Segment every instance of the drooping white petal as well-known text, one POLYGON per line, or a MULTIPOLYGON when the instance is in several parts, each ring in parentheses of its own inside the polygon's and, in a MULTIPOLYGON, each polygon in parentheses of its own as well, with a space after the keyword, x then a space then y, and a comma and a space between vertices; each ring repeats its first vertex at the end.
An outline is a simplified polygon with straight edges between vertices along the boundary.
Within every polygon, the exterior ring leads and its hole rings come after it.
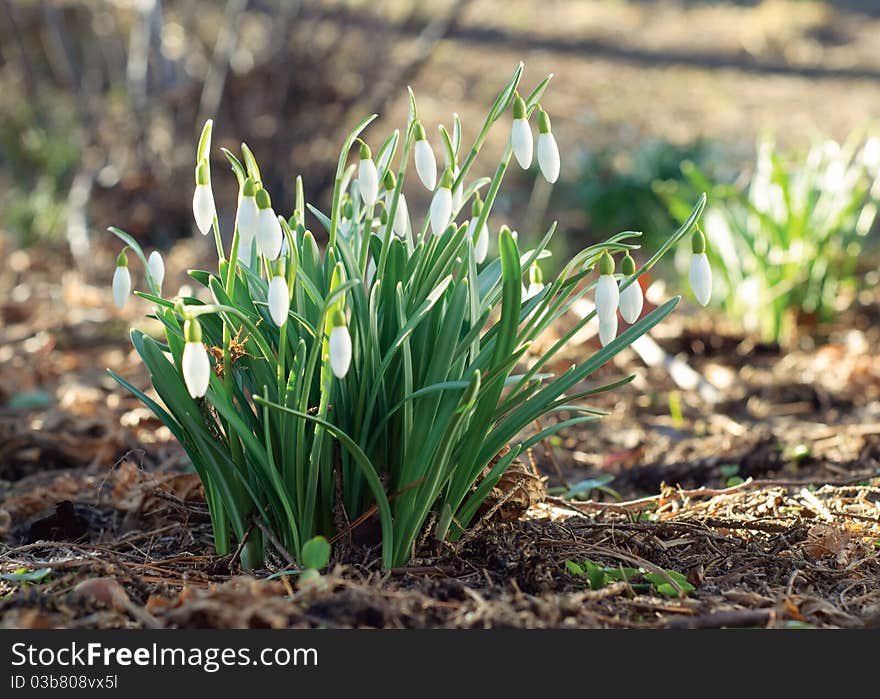
POLYGON ((610 322, 611 319, 616 317, 620 298, 619 288, 613 275, 609 274, 604 274, 600 276, 596 286, 595 295, 595 304, 597 315, 601 321, 610 322))
POLYGON ((489 239, 488 226, 484 223, 481 227, 475 245, 475 256, 476 262, 480 264, 484 262, 487 256, 489 245, 489 239))
POLYGON ((343 378, 347 373, 351 362, 352 352, 351 338, 347 327, 343 325, 332 328, 328 341, 329 357, 332 372, 338 378, 343 378))
POLYGON ((199 230, 203 235, 207 235, 211 228, 216 211, 212 190, 209 184, 197 184, 195 190, 193 198, 193 212, 195 221, 199 230))
POLYGON ((258 216, 256 231, 257 244, 261 253, 270 260, 276 259, 280 253, 282 244, 283 234, 280 223, 272 208, 260 209, 258 216))
POLYGON ((531 165, 533 157, 533 137, 531 129, 526 119, 521 118, 513 120, 511 132, 511 143, 515 157, 521 168, 528 169, 531 165))
POLYGON ((618 326, 618 320, 616 315, 606 321, 600 320, 599 325, 599 338, 602 346, 605 346, 616 338, 618 326))
POLYGON ((628 324, 632 324, 640 317, 643 307, 643 292, 637 279, 619 293, 619 307, 621 315, 628 324))
POLYGON ((364 158, 359 161, 358 174, 358 184, 361 196, 364 202, 368 206, 373 206, 377 200, 379 184, 378 179, 378 172, 375 163, 369 158, 364 158))
POLYGON ((402 191, 399 197, 392 228, 395 234, 401 237, 405 237, 409 224, 409 217, 406 199, 402 191))
POLYGON ((439 187, 435 193, 430 208, 430 222, 433 235, 440 235, 452 219, 452 192, 446 187, 439 187))
POLYGON ((259 210, 257 206, 255 196, 245 197, 240 196, 239 198, 236 219, 236 224, 243 242, 253 240, 256 232, 259 210))
POLYGON ((453 213, 457 213, 461 208, 463 201, 463 188, 461 184, 452 190, 452 209, 453 213))
POLYGON ((187 342, 184 347, 181 363, 184 380, 191 397, 198 398, 205 395, 209 384, 211 371, 209 358, 204 345, 200 342, 187 342))
POLYGON ((543 283, 530 282, 526 289, 523 300, 526 301, 540 294, 544 287, 543 283))
POLYGON ((702 306, 706 306, 711 298, 712 286, 712 270, 707 256, 704 252, 691 255, 689 275, 689 279, 691 287, 698 301, 702 306))
POLYGON ((163 259, 160 253, 156 250, 153 250, 148 259, 148 271, 156 286, 161 290, 165 274, 165 268, 163 259))
POLYGON ((558 147, 555 138, 552 133, 542 133, 538 135, 537 148, 537 152, 539 167, 546 180, 551 183, 555 183, 558 178, 560 170, 560 159, 558 147))
POLYGON ((124 308, 131 291, 131 278, 129 270, 127 266, 116 266, 112 282, 112 294, 115 305, 120 310, 124 308))
POLYGON ((267 298, 270 315, 274 323, 280 327, 287 321, 290 301, 288 285, 284 276, 278 275, 272 277, 269 285, 267 298))
POLYGON ((426 139, 416 141, 414 148, 414 157, 417 174, 425 187, 429 190, 433 191, 436 185, 437 175, 437 167, 435 157, 430 145, 426 139))

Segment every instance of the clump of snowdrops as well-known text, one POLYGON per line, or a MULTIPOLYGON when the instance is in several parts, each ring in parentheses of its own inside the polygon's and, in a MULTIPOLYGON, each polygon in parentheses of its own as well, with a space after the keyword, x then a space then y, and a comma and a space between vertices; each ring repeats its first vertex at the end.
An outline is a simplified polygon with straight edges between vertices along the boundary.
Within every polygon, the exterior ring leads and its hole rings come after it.
POLYGON ((798 325, 806 321, 829 321, 854 297, 862 284, 856 268, 861 252, 874 225, 880 200, 880 138, 867 138, 856 132, 843 145, 831 140, 816 142, 802 158, 780 150, 769 140, 760 140, 753 172, 745 187, 713 183, 695 164, 686 162, 681 166, 690 186, 683 188, 660 182, 657 189, 679 221, 689 217, 691 192, 709 191, 712 202, 704 218, 704 227, 712 235, 713 245, 707 252, 712 265, 719 270, 716 296, 728 316, 763 338, 789 347, 798 339, 798 325))
MULTIPOLYGON (((190 277, 208 289, 210 301, 162 296, 164 266, 158 252, 147 258, 137 242, 119 229, 111 229, 143 263, 147 289, 136 293, 153 304, 166 333, 160 340, 133 329, 132 343, 149 369, 157 400, 113 375, 160 418, 184 447, 204 485, 218 554, 230 552, 244 540, 243 563, 258 567, 264 556, 264 530, 297 559, 314 536, 331 537, 375 516, 381 528, 381 561, 386 568, 406 562, 423 535, 455 542, 476 519, 482 503, 509 465, 528 448, 565 427, 598 419, 602 413, 583 404, 588 396, 616 388, 630 379, 586 389, 584 382, 609 359, 668 315, 679 301, 675 298, 644 315, 638 277, 695 227, 706 200, 701 198, 685 223, 639 268, 632 255, 638 233, 623 232, 577 253, 553 279, 543 270, 555 224, 531 247, 522 249, 517 235, 505 225, 493 230, 489 218, 512 157, 525 169, 535 157, 542 175, 552 182, 559 176, 560 159, 549 116, 539 105, 550 76, 522 97, 519 92, 522 64, 497 97, 470 148, 462 150, 462 125, 455 115, 451 129, 439 126, 441 169, 411 91, 408 123, 374 148, 365 141, 372 115, 353 128, 341 150, 329 212, 304 202, 301 178, 292 212, 284 214, 262 185, 259 166, 245 144, 241 159, 224 150, 241 190, 229 248, 222 241, 212 193, 209 160, 212 123, 207 123, 198 144, 193 211, 200 232, 214 235, 219 261, 217 271, 190 270, 190 277), (557 376, 547 369, 570 338, 598 315, 602 347, 557 376), (551 347, 525 359, 532 342, 576 302, 595 291, 595 312, 579 320, 551 347), (471 169, 492 127, 510 129, 510 138, 491 177, 475 177, 471 169), (408 207, 403 184, 433 191, 427 213, 408 207), (539 417, 564 415, 539 431, 532 428, 539 417), (323 252, 309 226, 318 225, 327 241, 323 252), (618 310, 630 326, 618 334, 618 310)), ((115 301, 124 305, 132 284, 125 250, 112 280, 115 301)), ((694 283, 708 294, 707 268, 698 266, 694 283)), ((694 231, 694 246, 704 245, 701 232, 694 231)))

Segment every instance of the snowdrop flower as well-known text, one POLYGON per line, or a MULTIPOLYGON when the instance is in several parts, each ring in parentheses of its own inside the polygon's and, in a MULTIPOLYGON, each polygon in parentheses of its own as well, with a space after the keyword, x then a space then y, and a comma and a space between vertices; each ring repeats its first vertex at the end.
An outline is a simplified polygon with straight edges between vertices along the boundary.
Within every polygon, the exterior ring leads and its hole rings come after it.
POLYGON ((256 194, 256 201, 259 210, 256 229, 256 237, 258 248, 263 255, 270 260, 276 259, 280 255, 283 237, 282 228, 274 211, 271 206, 270 196, 265 189, 259 189, 256 194))
MULTIPOLYGON (((595 295, 595 308, 601 324, 603 322, 609 324, 615 319, 620 299, 619 289, 614 276, 614 261, 611 255, 605 250, 600 258, 599 262, 600 276, 596 286, 595 295)), ((616 319, 615 321, 615 335, 616 333, 616 319)))
POLYGON ((430 222, 433 235, 440 235, 449 223, 452 217, 452 208, 453 204, 451 188, 453 182, 451 169, 447 168, 444 172, 439 186, 434 195, 430 208, 430 222))
MULTIPOLYGON (((452 208, 453 214, 457 214, 462 207, 463 199, 463 183, 460 183, 452 189, 452 208)), ((457 167, 452 167, 452 174, 453 182, 458 178, 459 170, 457 167)))
POLYGON ((477 225, 483 208, 483 204, 480 198, 479 193, 475 193, 472 208, 472 217, 469 225, 468 232, 474 242, 475 250, 475 261, 479 264, 483 263, 487 257, 489 242, 488 226, 484 221, 479 231, 474 231, 477 225))
POLYGON ((551 183, 555 183, 558 179, 560 168, 560 158, 557 144, 551 130, 549 115, 539 107, 538 118, 539 135, 537 143, 537 152, 539 167, 546 180, 551 183))
MULTIPOLYGON (((634 324, 641 314, 643 307, 643 295, 638 279, 636 279, 619 293, 619 306, 621 315, 628 324, 634 324)), ((634 261, 628 251, 621 263, 621 271, 626 278, 632 277, 636 270, 634 261)))
POLYGON ((432 149, 426 138, 425 130, 419 121, 415 127, 415 134, 416 140, 414 148, 414 160, 417 173, 422 183, 428 190, 433 191, 436 185, 437 169, 436 160, 432 149))
POLYGON ((517 94, 513 104, 513 119, 510 142, 517 161, 522 169, 527 170, 531 165, 533 157, 533 136, 528 122, 525 101, 517 94))
POLYGON ((360 153, 360 159, 358 169, 358 184, 361 196, 364 202, 368 207, 372 207, 377 200, 379 183, 378 180, 378 172, 375 164, 372 159, 370 147, 361 140, 360 153))
POLYGON ((165 270, 163 258, 157 250, 154 250, 150 255, 148 259, 148 270, 149 274, 160 293, 165 274, 165 270))
POLYGON ((540 267, 534 262, 529 269, 529 284, 524 295, 524 300, 529 300, 540 294, 544 287, 543 280, 543 276, 540 267))
POLYGON ((352 349, 351 338, 348 330, 344 313, 338 308, 333 312, 332 321, 332 328, 328 340, 329 360, 333 374, 338 378, 344 378, 349 369, 352 356, 352 349))
POLYGON ((600 320, 599 325, 599 338, 603 347, 610 343, 617 336, 618 320, 615 314, 611 319, 606 321, 600 320))
MULTIPOLYGON (((397 207, 395 211, 392 227, 393 232, 400 237, 405 237, 409 224, 409 219, 407 203, 403 192, 401 191, 398 198, 397 207)), ((384 181, 385 185, 385 208, 390 213, 392 207, 395 189, 396 189, 396 179, 394 173, 389 170, 386 173, 384 181)))
POLYGON ((278 269, 269 284, 267 299, 270 315, 274 323, 279 327, 283 326, 287 322, 290 303, 290 296, 287 282, 282 270, 278 269))
POLYGON ((128 263, 127 256, 124 249, 118 256, 112 282, 112 296, 115 304, 118 309, 123 309, 131 292, 131 278, 128 263))
POLYGON ((186 320, 184 327, 184 335, 186 343, 184 347, 181 364, 183 377, 188 391, 192 398, 199 398, 205 395, 210 381, 211 368, 207 351, 202 341, 202 333, 200 325, 196 319, 186 320))
POLYGON ((196 168, 196 185, 193 197, 193 215, 198 228, 203 235, 207 235, 210 230, 216 215, 216 210, 212 190, 210 185, 208 165, 207 160, 202 160, 196 168))
POLYGON ((239 235, 239 247, 238 251, 239 259, 246 266, 250 266, 252 244, 255 238, 259 211, 256 201, 256 184, 252 178, 248 177, 244 182, 239 197, 236 218, 236 225, 239 235))
POLYGON ((690 262, 689 279, 691 287, 698 301, 702 306, 706 306, 711 298, 712 286, 712 270, 706 252, 706 242, 703 233, 699 229, 694 231, 692 238, 692 254, 690 262))

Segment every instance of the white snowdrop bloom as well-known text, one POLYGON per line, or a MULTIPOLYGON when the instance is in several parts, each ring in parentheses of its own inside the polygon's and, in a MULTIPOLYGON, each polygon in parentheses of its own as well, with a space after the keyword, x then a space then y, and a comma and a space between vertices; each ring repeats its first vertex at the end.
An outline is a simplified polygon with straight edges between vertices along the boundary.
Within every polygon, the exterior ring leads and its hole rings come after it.
POLYGON ((352 347, 351 338, 346 324, 345 317, 341 310, 336 309, 333 315, 332 328, 328 340, 329 360, 333 374, 338 378, 344 378, 349 369, 352 356, 352 347))
POLYGON ((288 285, 285 276, 281 274, 277 274, 270 280, 267 297, 270 315, 274 323, 280 327, 287 321, 290 302, 290 298, 288 285))
POLYGON ((451 189, 452 179, 451 170, 445 170, 439 186, 434 195, 430 208, 430 222, 433 235, 440 235, 449 223, 452 217, 453 202, 451 189))
POLYGON ((478 264, 483 263, 487 257, 489 245, 489 235, 487 223, 483 223, 476 237, 475 250, 475 259, 478 264))
POLYGON ((270 260, 274 260, 280 255, 283 237, 283 232, 277 216, 271 206, 271 201, 268 193, 264 188, 257 191, 256 198, 259 211, 256 229, 256 241, 261 254, 270 260))
POLYGON ((526 288, 524 294, 524 300, 529 300, 534 297, 541 293, 545 285, 536 283, 530 282, 526 288))
POLYGON ((541 270, 537 263, 533 263, 529 270, 529 283, 527 288, 526 288, 523 300, 527 301, 541 293, 544 287, 543 279, 543 275, 541 270))
POLYGON ((557 143, 551 131, 550 119, 546 112, 539 108, 538 118, 539 132, 537 144, 537 152, 539 167, 546 180, 551 183, 555 183, 559 177, 560 167, 560 158, 557 143))
POLYGON ((610 343, 617 336, 618 322, 617 316, 615 314, 611 319, 606 321, 600 320, 599 325, 599 338, 603 347, 610 343))
POLYGON ((119 310, 123 309, 131 292, 131 278, 126 255, 124 249, 117 258, 117 262, 112 281, 112 295, 114 303, 119 310))
POLYGON ((247 178, 244 183, 239 197, 236 218, 236 226, 239 232, 240 239, 239 250, 248 249, 255 236, 259 214, 259 210, 256 200, 256 185, 252 178, 247 178))
POLYGON ((163 259, 160 253, 156 250, 151 252, 148 258, 148 265, 147 265, 149 274, 156 286, 160 292, 164 280, 165 272, 165 268, 163 259))
POLYGON ((880 170, 880 138, 875 137, 871 137, 866 140, 860 154, 860 159, 862 163, 871 173, 880 170))
MULTIPOLYGON (((457 214, 462 207, 463 199, 463 183, 460 183, 452 188, 452 209, 453 215, 457 214)), ((458 176, 459 172, 458 167, 452 167, 452 178, 454 183, 458 176)))
POLYGON ((193 197, 193 215, 198 228, 203 235, 207 235, 212 226, 216 211, 213 193, 210 185, 207 161, 203 161, 196 167, 196 185, 193 197))
POLYGON ((184 347, 181 364, 183 377, 189 394, 194 398, 199 398, 205 395, 210 382, 211 368, 207 351, 202 341, 201 328, 197 320, 189 320, 185 321, 184 334, 186 342, 184 347))
POLYGON ((702 306, 706 306, 711 299, 712 285, 712 270, 707 256, 705 252, 705 238, 700 230, 696 230, 692 239, 692 254, 690 262, 689 277, 690 284, 697 300, 702 306))
POLYGON ((597 315, 601 321, 610 322, 616 315, 618 309, 620 297, 619 288, 614 276, 614 260, 607 251, 602 254, 599 261, 600 276, 596 286, 595 295, 595 304, 597 315))
POLYGON ((369 146, 365 143, 361 142, 360 153, 360 158, 358 168, 358 185, 361 196, 365 204, 369 207, 373 206, 377 200, 379 187, 378 172, 375 164, 372 159, 369 146))
POLYGON ((414 160, 417 173, 422 183, 428 190, 433 191, 436 185, 437 173, 437 169, 436 160, 432 149, 426 138, 424 129, 420 122, 416 126, 416 141, 414 147, 414 160))
MULTIPOLYGON (((644 300, 642 290, 637 278, 619 293, 619 309, 624 320, 629 324, 634 324, 641 314, 644 300)), ((628 278, 635 274, 635 262, 628 252, 621 263, 621 271, 628 278)))
POLYGON ((405 236, 409 226, 409 219, 408 208, 405 196, 402 191, 399 196, 392 227, 395 234, 401 237, 405 236))
POLYGON ((513 119, 510 142, 517 161, 522 169, 528 169, 531 165, 533 157, 533 136, 528 122, 525 101, 517 94, 513 106, 513 119))

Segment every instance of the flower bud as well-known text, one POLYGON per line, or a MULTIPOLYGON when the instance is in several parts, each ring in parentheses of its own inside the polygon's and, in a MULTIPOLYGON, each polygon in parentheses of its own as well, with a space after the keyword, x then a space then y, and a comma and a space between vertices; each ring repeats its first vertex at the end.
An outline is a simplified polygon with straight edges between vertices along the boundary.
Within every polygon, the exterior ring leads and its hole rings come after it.
POLYGON ((546 112, 539 108, 538 117, 539 134, 537 144, 537 151, 539 167, 546 180, 551 183, 555 183, 558 179, 560 168, 560 158, 557 144, 551 130, 550 119, 546 112))
POLYGON ((417 173, 422 183, 428 190, 433 191, 436 185, 437 169, 436 160, 432 149, 426 138, 425 131, 421 123, 416 123, 415 132, 416 141, 414 147, 414 160, 417 173))
POLYGON ((256 237, 258 248, 263 255, 270 260, 276 259, 280 255, 283 237, 283 232, 279 220, 271 206, 270 196, 265 189, 259 189, 256 194, 256 202, 259 209, 256 230, 256 237))
MULTIPOLYGON (((629 324, 634 324, 641 314, 643 307, 643 294, 638 279, 635 279, 625 288, 620 292, 619 299, 619 306, 622 318, 629 324)), ((621 271, 627 278, 632 277, 635 273, 635 263, 628 251, 621 263, 621 271)))
POLYGON ((379 183, 378 180, 378 172, 376 166, 371 157, 371 152, 369 146, 365 143, 361 142, 360 153, 360 159, 358 169, 358 183, 361 196, 364 202, 368 206, 373 206, 377 200, 379 183))
POLYGON ((118 255, 112 282, 112 296, 115 304, 118 309, 123 309, 131 292, 131 279, 127 257, 124 250, 118 255))
POLYGON ((267 298, 270 315, 274 323, 279 327, 283 326, 287 322, 290 303, 290 298, 288 285, 284 274, 277 274, 271 278, 269 285, 267 298))
POLYGON ((704 234, 699 230, 695 230, 692 239, 692 256, 690 262, 689 279, 691 287, 697 300, 702 306, 706 306, 711 299, 712 285, 712 273, 711 266, 705 251, 706 246, 704 234))
POLYGON ((543 275, 540 268, 537 263, 533 263, 529 270, 529 284, 526 291, 524 300, 528 300, 540 294, 544 287, 543 280, 543 275))
MULTIPOLYGON (((596 286, 595 297, 596 312, 601 322, 610 323, 612 318, 616 318, 620 297, 618 285, 614 277, 614 260, 606 250, 600 258, 599 264, 600 270, 600 276, 596 286)), ((616 319, 613 333, 616 334, 616 319)))
POLYGON ((150 276, 160 293, 165 274, 164 262, 160 253, 156 250, 153 250, 148 259, 148 272, 150 276))
POLYGON ((216 214, 216 210, 212 191, 209 180, 207 161, 203 160, 196 168, 196 185, 193 198, 193 213, 195 221, 200 232, 205 236, 209 232, 216 214))
POLYGON ((197 320, 193 319, 185 321, 184 328, 184 335, 186 342, 183 352, 181 364, 184 381, 192 398, 199 398, 205 395, 210 381, 210 362, 207 351, 202 342, 201 328, 197 320))
POLYGON ((349 369, 352 356, 352 348, 351 339, 343 312, 338 308, 333 312, 332 321, 332 328, 328 340, 329 360, 333 374, 338 378, 344 378, 349 369))
POLYGON ((510 140, 513 151, 519 165, 524 169, 528 169, 531 164, 533 156, 533 138, 531 130, 526 117, 526 104, 518 94, 514 101, 513 111, 514 117, 511 130, 511 138, 510 140))
POLYGON ((435 193, 430 208, 430 222, 433 235, 440 235, 449 223, 452 217, 452 210, 453 204, 452 193, 450 188, 453 182, 451 169, 447 168, 444 172, 440 184, 435 193))

